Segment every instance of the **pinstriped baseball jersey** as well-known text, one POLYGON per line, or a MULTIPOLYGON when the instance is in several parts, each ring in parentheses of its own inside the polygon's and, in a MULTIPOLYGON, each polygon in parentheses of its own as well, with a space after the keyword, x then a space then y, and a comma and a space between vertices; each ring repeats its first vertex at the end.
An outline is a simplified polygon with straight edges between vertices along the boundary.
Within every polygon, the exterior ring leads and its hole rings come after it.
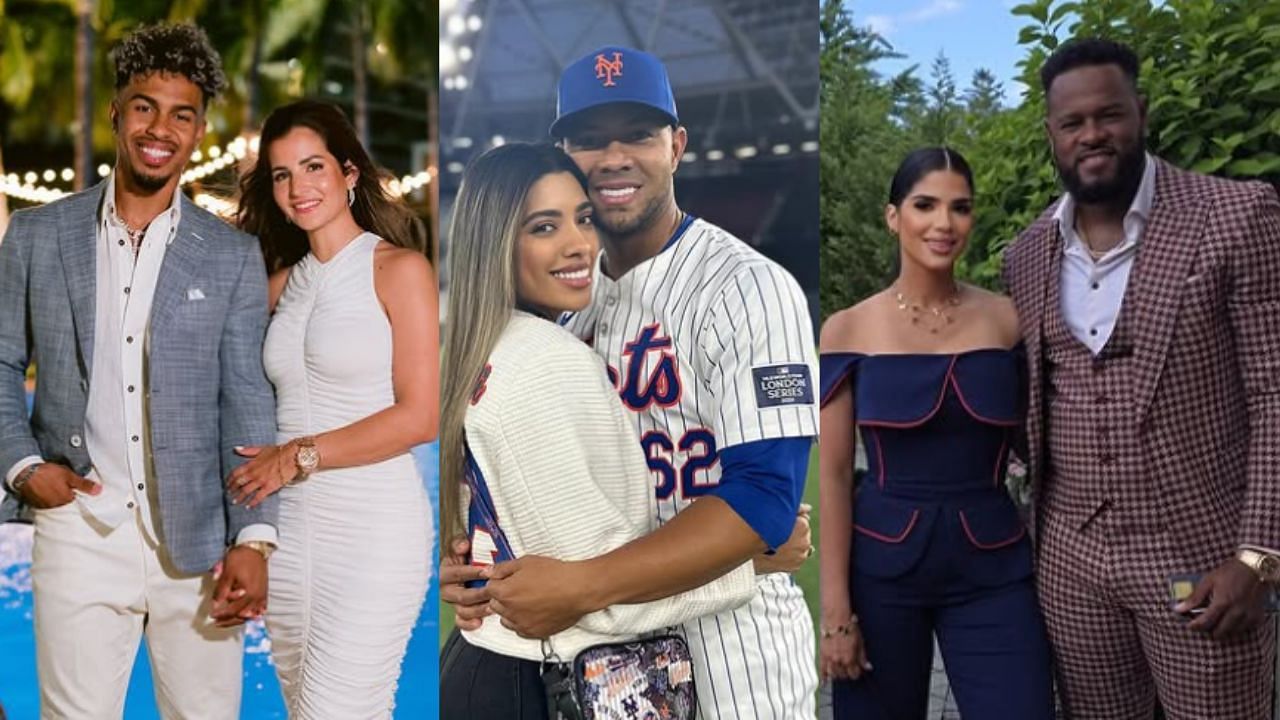
MULTIPOLYGON (((665 521, 720 484, 718 453, 726 447, 763 440, 816 436, 818 426, 812 381, 816 376, 814 341, 805 298, 795 279, 781 267, 725 231, 705 221, 688 218, 664 250, 615 281, 596 270, 591 307, 566 319, 566 328, 590 343, 603 358, 625 407, 630 410, 654 480, 659 523, 665 521)), ((760 576, 758 597, 738 609, 704 617, 682 626, 695 656, 701 718, 795 719, 815 717, 814 631, 802 593, 788 574, 760 576)))

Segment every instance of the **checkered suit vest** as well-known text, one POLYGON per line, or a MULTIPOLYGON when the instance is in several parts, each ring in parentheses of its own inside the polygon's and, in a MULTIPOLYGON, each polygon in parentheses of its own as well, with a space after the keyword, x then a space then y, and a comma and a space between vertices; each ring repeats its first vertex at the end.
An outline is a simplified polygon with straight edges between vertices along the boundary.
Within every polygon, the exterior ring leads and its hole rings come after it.
POLYGON ((1132 302, 1125 300, 1114 330, 1098 356, 1072 335, 1062 315, 1061 283, 1050 281, 1044 325, 1047 435, 1047 452, 1043 501, 1048 509, 1080 527, 1107 507, 1108 524, 1131 526, 1153 520, 1150 508, 1155 507, 1154 486, 1147 474, 1135 416, 1133 345, 1130 331, 1132 302))

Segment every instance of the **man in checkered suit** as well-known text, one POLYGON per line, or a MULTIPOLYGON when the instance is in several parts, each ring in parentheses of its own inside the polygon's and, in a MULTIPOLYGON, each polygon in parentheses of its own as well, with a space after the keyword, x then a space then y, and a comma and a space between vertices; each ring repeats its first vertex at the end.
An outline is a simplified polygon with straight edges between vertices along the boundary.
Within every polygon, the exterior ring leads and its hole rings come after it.
POLYGON ((1157 697, 1169 719, 1258 720, 1271 717, 1276 625, 1265 618, 1264 603, 1280 551, 1280 200, 1269 185, 1229 181, 1180 170, 1144 152, 1146 105, 1137 92, 1138 60, 1128 48, 1104 40, 1065 43, 1045 64, 1040 74, 1046 94, 1046 128, 1066 194, 1029 227, 1005 253, 1004 280, 1019 310, 1029 363, 1028 439, 1035 482, 1038 586, 1059 671, 1059 695, 1071 719, 1150 720, 1157 697), (1191 597, 1176 607, 1170 600, 1171 578, 1201 574, 1191 597))

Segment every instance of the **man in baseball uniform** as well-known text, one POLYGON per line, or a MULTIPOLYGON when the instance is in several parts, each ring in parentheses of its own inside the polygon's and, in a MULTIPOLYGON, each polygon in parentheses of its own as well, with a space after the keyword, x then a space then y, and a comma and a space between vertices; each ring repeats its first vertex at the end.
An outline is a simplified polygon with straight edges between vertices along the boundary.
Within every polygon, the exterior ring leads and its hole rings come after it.
MULTIPOLYGON (((663 597, 708 581, 756 554, 783 546, 793 532, 818 417, 814 394, 815 347, 804 295, 792 275, 724 230, 680 210, 672 180, 687 143, 664 66, 655 56, 623 47, 605 47, 570 64, 560 78, 557 117, 550 130, 585 173, 602 248, 589 309, 562 321, 599 352, 626 408, 630 409, 652 473, 660 530, 586 563, 568 563, 530 556, 486 570, 488 605, 523 635, 545 636, 602 607, 663 597)), ((747 605, 683 625, 695 660, 702 718, 814 718, 814 632, 803 594, 787 572, 759 574, 759 594, 747 605)))

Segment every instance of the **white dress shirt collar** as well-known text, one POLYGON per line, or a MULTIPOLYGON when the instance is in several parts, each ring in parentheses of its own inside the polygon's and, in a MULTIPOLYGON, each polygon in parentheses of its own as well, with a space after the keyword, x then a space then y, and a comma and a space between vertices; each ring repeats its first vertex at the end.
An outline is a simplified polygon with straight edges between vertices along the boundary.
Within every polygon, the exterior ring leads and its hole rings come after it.
MULTIPOLYGON (((127 233, 129 228, 118 214, 115 199, 116 175, 114 171, 108 175, 107 184, 104 193, 99 220, 101 232, 105 232, 108 226, 114 224, 127 233)), ((164 211, 169 214, 168 223, 170 227, 177 228, 181 219, 181 189, 175 188, 168 208, 164 211)))

